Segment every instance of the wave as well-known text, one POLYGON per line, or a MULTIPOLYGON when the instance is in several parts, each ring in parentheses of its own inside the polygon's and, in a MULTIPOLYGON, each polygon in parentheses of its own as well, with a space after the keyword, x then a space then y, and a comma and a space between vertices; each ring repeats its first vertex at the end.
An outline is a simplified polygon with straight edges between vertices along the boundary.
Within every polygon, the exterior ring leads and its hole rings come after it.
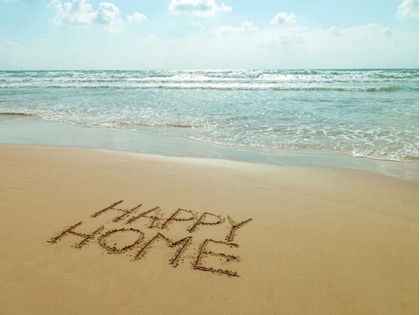
POLYGON ((262 79, 266 77, 277 77, 281 79, 288 78, 295 78, 299 79, 306 78, 311 78, 317 80, 325 78, 332 78, 336 80, 344 80, 356 78, 363 81, 367 79, 392 79, 396 80, 413 79, 418 80, 418 69, 393 70, 364 70, 360 69, 340 70, 307 70, 303 69, 287 70, 281 70, 276 69, 272 70, 176 70, 166 71, 162 70, 158 71, 0 71, 0 78, 17 79, 27 78, 32 79, 103 79, 121 81, 119 80, 140 79, 144 80, 148 79, 189 80, 218 79, 262 79))
POLYGON ((169 84, 125 85, 108 85, 104 84, 88 85, 46 85, 22 84, 20 85, 0 85, 0 89, 15 89, 26 88, 31 89, 40 88, 63 89, 145 89, 190 90, 212 90, 231 91, 242 90, 247 91, 260 90, 283 91, 326 91, 349 92, 386 92, 409 91, 419 91, 419 87, 397 86, 356 87, 324 86, 284 86, 261 84, 240 84, 236 85, 222 84, 215 84, 211 85, 201 84, 200 85, 196 84, 192 85, 188 84, 169 84))
POLYGON ((0 112, 0 115, 3 116, 16 116, 31 117, 35 117, 38 115, 29 113, 15 112, 0 112))
POLYGON ((103 123, 99 125, 101 126, 108 127, 129 126, 151 127, 156 128, 179 128, 190 129, 198 127, 199 126, 196 126, 184 124, 162 123, 164 124, 153 123, 133 122, 110 122, 106 123, 103 123))
MULTIPOLYGON (((102 123, 89 122, 81 120, 75 120, 69 117, 66 118, 59 114, 55 115, 50 112, 17 112, 9 111, 7 112, 0 112, 0 116, 5 116, 9 115, 19 117, 38 117, 45 120, 68 123, 82 127, 95 128, 112 128, 129 130, 133 132, 152 135, 186 138, 197 141, 210 143, 218 145, 240 147, 255 147, 280 150, 321 150, 352 155, 358 157, 381 160, 411 162, 419 162, 418 149, 412 141, 406 146, 398 150, 392 149, 393 144, 397 143, 402 144, 397 137, 385 147, 372 150, 372 146, 361 143, 346 142, 335 144, 337 139, 345 139, 343 131, 332 132, 333 138, 326 137, 324 144, 316 144, 315 142, 307 143, 299 143, 285 139, 273 142, 266 141, 241 139, 237 136, 244 133, 239 130, 231 130, 219 137, 216 132, 203 132, 210 124, 203 123, 199 124, 166 123, 133 121, 120 121, 116 120, 102 123)), ((285 135, 285 129, 270 128, 268 135, 281 134, 285 135)), ((390 136, 390 133, 383 136, 390 136)), ((258 134, 258 129, 254 131, 258 134)))

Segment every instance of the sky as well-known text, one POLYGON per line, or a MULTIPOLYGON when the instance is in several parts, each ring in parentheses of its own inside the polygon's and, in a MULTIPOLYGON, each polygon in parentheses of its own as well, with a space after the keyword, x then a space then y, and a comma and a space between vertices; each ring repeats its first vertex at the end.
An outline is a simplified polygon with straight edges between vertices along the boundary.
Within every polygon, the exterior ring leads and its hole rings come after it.
POLYGON ((0 0, 0 70, 101 70, 232 69, 327 69, 350 68, 419 68, 419 16, 418 0, 261 0, 255 1, 241 0, 120 0, 105 2, 90 0, 0 0))

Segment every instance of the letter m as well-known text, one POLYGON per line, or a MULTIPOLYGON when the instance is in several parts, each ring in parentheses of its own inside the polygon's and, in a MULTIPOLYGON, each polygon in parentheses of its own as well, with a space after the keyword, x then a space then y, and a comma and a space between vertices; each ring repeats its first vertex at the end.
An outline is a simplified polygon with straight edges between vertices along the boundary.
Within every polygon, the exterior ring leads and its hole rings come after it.
POLYGON ((158 234, 155 236, 146 243, 135 256, 133 260, 138 260, 144 257, 149 249, 153 246, 154 243, 160 239, 164 240, 166 245, 171 248, 177 248, 174 254, 174 257, 169 260, 169 262, 173 267, 177 267, 180 259, 182 255, 185 251, 188 246, 191 242, 193 236, 186 237, 178 241, 174 242, 160 233, 156 233, 158 234))

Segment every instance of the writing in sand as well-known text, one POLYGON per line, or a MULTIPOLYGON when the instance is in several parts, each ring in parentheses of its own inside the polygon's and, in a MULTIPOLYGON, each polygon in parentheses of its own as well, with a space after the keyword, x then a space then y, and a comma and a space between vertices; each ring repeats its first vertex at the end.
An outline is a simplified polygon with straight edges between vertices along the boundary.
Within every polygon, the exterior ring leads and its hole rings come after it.
POLYGON ((132 208, 121 209, 119 205, 124 201, 121 200, 91 215, 91 220, 112 215, 110 220, 86 231, 85 223, 81 221, 69 227, 64 228, 61 232, 52 237, 48 242, 55 244, 63 239, 76 238, 77 242, 71 246, 80 250, 89 244, 96 243, 109 254, 126 254, 134 261, 142 260, 157 242, 161 242, 173 250, 173 257, 168 261, 170 265, 176 268, 183 259, 187 250, 194 252, 192 259, 192 269, 232 277, 241 276, 235 271, 208 265, 207 261, 213 257, 226 262, 234 261, 239 262, 239 256, 218 252, 214 252, 211 245, 226 249, 239 248, 238 244, 233 242, 237 232, 253 219, 251 218, 245 220, 237 221, 230 216, 225 217, 208 212, 200 213, 180 208, 168 215, 164 214, 160 207, 155 207, 146 211, 140 212, 141 204, 132 208), (208 237, 209 229, 223 224, 227 225, 226 234, 222 240, 219 232, 219 240, 208 237), (179 226, 185 226, 185 222, 189 223, 183 231, 187 236, 172 239, 162 233, 164 229, 166 234, 175 228, 179 234, 179 226), (207 237, 195 248, 191 246, 200 228, 207 230, 207 237), (133 224, 142 220, 146 222, 145 228, 147 232, 154 231, 150 237, 146 237, 145 230, 133 228, 133 224))

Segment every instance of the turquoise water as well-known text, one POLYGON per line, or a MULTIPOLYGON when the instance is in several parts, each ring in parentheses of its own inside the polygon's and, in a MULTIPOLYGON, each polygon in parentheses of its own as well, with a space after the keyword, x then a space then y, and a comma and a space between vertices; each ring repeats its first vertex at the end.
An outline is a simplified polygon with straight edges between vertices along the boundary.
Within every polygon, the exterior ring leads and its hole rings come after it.
POLYGON ((418 161, 419 74, 417 70, 278 70, 123 71, 0 71, 0 113, 20 113, 38 116, 44 119, 95 128, 118 128, 146 134, 188 138, 199 141, 222 145, 282 149, 315 149, 385 160, 408 161, 418 161))

